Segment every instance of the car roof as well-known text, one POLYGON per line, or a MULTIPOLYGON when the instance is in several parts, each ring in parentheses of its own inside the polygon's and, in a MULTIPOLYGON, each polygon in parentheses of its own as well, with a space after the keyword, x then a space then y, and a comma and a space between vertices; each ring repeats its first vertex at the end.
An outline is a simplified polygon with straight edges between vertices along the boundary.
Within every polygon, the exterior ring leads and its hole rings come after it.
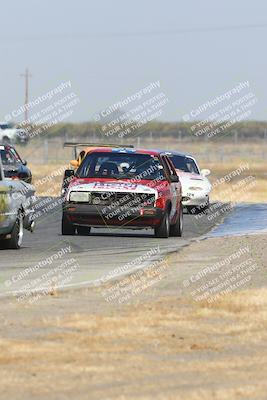
POLYGON ((164 150, 164 153, 168 155, 175 155, 185 157, 190 157, 194 158, 193 157, 191 154, 187 153, 180 152, 178 151, 168 150, 164 150))
POLYGON ((153 149, 133 148, 124 147, 123 146, 119 148, 105 147, 88 147, 82 150, 87 154, 93 152, 105 152, 109 153, 111 152, 116 153, 141 154, 145 154, 157 156, 162 155, 178 155, 178 156, 194 158, 193 156, 189 154, 171 150, 153 149))
POLYGON ((102 148, 100 147, 94 148, 93 151, 91 147, 87 149, 91 152, 117 153, 136 154, 141 154, 156 155, 154 156, 160 155, 165 153, 165 151, 157 150, 146 149, 128 148, 129 147, 124 148, 123 146, 119 148, 105 147, 102 148))

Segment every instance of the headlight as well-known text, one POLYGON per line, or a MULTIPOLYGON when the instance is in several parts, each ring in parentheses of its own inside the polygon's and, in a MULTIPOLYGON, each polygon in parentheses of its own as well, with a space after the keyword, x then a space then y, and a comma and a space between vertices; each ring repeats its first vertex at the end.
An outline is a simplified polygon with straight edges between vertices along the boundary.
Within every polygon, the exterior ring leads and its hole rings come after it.
POLYGON ((200 187, 196 187, 192 186, 194 187, 189 187, 189 190, 196 191, 200 190, 204 190, 204 188, 200 187))
POLYGON ((74 191, 70 193, 69 200, 75 202, 89 202, 90 197, 90 193, 88 192, 76 192, 74 191))

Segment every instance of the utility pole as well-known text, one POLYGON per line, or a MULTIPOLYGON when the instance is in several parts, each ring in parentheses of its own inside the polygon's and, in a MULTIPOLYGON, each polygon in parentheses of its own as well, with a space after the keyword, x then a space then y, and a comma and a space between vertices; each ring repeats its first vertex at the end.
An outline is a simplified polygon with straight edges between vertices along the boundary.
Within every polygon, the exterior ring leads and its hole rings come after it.
POLYGON ((29 99, 29 78, 33 76, 29 73, 29 69, 27 68, 26 67, 25 73, 20 75, 21 77, 25 78, 25 111, 24 116, 25 114, 24 120, 25 118, 25 125, 28 125, 28 113, 27 106, 29 99))

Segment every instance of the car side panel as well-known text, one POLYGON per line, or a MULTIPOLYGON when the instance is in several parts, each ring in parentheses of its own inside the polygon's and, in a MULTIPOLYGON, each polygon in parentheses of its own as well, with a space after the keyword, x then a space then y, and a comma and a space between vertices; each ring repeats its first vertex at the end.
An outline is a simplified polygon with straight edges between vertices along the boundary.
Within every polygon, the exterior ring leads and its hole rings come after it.
MULTIPOLYGON (((168 196, 171 203, 171 211, 170 216, 171 220, 177 215, 177 211, 178 211, 180 207, 181 197, 181 184, 178 182, 169 182, 169 194, 168 196)), ((164 163, 166 166, 166 168, 169 179, 171 175, 177 175, 174 166, 172 172, 170 161, 167 156, 163 156, 162 158, 164 163)))
POLYGON ((6 181, 0 181, 0 234, 6 234, 10 233, 12 229, 16 219, 16 213, 17 209, 16 208, 16 204, 12 199, 12 189, 8 182, 6 181))

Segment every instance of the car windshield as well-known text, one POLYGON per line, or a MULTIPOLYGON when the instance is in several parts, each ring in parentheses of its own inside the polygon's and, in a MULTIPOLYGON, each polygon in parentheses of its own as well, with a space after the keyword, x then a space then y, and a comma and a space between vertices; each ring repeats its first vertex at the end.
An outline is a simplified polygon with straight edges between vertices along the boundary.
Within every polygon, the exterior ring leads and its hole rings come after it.
POLYGON ((14 149, 2 146, 0 146, 0 153, 3 165, 8 165, 17 163, 21 161, 18 155, 14 149))
POLYGON ((185 172, 199 174, 199 170, 194 160, 191 158, 185 156, 175 155, 171 155, 168 157, 170 157, 176 169, 178 169, 185 172))
POLYGON ((14 124, 12 123, 0 123, 0 128, 3 130, 7 129, 11 129, 14 128, 14 124))
POLYGON ((124 179, 145 180, 165 180, 163 168, 158 158, 158 157, 145 154, 141 154, 116 152, 94 152, 88 154, 77 171, 76 176, 82 178, 105 178, 124 179))

